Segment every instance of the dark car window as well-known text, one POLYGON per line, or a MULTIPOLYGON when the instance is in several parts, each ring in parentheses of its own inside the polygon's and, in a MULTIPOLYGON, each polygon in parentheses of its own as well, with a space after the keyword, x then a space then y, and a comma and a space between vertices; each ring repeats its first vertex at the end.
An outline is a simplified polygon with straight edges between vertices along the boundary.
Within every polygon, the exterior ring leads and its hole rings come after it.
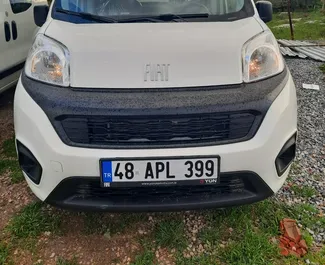
POLYGON ((10 0, 11 7, 14 14, 21 13, 27 11, 32 5, 32 0, 10 0))

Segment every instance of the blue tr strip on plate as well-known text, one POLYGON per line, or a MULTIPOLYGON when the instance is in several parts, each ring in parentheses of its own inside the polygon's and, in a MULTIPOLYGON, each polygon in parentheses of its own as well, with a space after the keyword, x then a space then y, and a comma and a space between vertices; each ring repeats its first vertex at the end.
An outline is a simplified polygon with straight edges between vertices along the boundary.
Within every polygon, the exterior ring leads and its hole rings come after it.
POLYGON ((105 183, 109 182, 112 182, 112 161, 102 161, 102 179, 104 183, 107 182, 105 183))

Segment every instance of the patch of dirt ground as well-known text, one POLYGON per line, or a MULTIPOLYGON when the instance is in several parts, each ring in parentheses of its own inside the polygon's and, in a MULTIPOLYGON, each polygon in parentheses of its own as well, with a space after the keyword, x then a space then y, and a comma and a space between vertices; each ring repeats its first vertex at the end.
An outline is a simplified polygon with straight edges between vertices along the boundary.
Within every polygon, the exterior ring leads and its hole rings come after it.
POLYGON ((5 227, 12 216, 32 201, 34 197, 25 182, 20 183, 16 184, 12 184, 12 183, 7 173, 3 173, 5 174, 0 175, 0 213, 1 211, 0 218, 0 231, 5 228, 5 227))
MULTIPOLYGON (((36 245, 38 252, 32 259, 35 262, 43 263, 47 265, 55 265, 59 258, 63 257, 68 260, 78 259, 78 264, 100 265, 103 264, 130 264, 141 248, 141 247, 131 235, 116 236, 110 239, 106 239, 103 235, 86 235, 78 233, 73 233, 62 236, 48 236, 44 235, 40 237, 36 245)), ((32 253, 26 250, 16 249, 16 254, 13 258, 15 264, 30 264, 32 253)))

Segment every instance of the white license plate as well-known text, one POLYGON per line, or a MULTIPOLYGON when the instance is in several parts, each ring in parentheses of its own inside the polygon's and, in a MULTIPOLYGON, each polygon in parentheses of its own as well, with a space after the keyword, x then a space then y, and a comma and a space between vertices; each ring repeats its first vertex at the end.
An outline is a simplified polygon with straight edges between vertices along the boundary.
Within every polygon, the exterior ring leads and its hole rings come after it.
POLYGON ((139 159, 135 160, 131 158, 123 160, 115 159, 100 159, 101 175, 101 183, 103 187, 120 186, 120 187, 141 186, 183 185, 216 184, 218 183, 219 172, 220 168, 220 159, 217 155, 213 157, 184 157, 139 159))

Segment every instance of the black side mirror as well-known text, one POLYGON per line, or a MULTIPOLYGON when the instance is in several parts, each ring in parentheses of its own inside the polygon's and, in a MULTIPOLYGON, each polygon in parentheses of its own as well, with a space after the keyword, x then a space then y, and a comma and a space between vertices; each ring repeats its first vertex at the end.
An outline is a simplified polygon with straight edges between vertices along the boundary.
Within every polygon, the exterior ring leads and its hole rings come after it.
POLYGON ((34 20, 36 25, 40 27, 45 23, 49 12, 49 7, 45 5, 41 5, 39 6, 35 6, 34 9, 34 20))
POLYGON ((272 3, 268 1, 260 1, 256 2, 256 7, 258 12, 261 19, 266 23, 272 20, 273 10, 272 3))

